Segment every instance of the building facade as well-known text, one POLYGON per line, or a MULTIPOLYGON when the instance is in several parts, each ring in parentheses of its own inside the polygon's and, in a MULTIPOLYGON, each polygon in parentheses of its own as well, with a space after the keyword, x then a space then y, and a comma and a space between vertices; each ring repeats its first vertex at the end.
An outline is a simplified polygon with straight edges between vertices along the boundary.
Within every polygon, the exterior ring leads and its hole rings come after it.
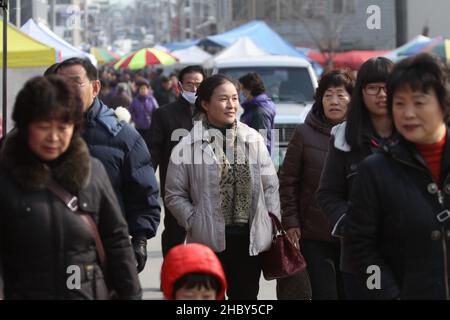
POLYGON ((420 34, 424 34, 430 37, 434 37, 441 36, 446 38, 450 38, 450 27, 449 23, 450 5, 450 1, 446 0, 434 0, 430 2, 418 0, 406 0, 405 4, 406 18, 404 22, 404 26, 406 30, 407 40, 409 40, 420 34))
POLYGON ((220 33, 252 20, 262 20, 286 39, 296 46, 315 47, 321 47, 325 49, 342 50, 358 49, 363 50, 376 50, 391 49, 396 46, 396 2, 391 0, 217 0, 218 19, 217 24, 220 33), (374 29, 368 27, 375 15, 376 20, 380 21, 379 28, 374 29))
POLYGON ((48 0, 9 0, 9 21, 14 24, 19 28, 24 24, 31 18, 37 22, 48 23, 48 17, 47 13, 48 9, 48 0))

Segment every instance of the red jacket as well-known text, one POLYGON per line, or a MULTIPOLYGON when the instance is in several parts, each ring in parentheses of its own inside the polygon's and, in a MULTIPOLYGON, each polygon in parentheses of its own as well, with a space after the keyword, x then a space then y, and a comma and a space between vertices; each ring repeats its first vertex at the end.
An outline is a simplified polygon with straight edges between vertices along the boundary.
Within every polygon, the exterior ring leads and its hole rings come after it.
POLYGON ((221 285, 221 290, 217 295, 217 300, 223 300, 227 286, 225 274, 220 261, 214 252, 208 247, 204 245, 196 243, 177 245, 170 250, 164 260, 161 270, 161 286, 165 299, 169 300, 173 300, 173 288, 176 281, 182 277, 189 273, 203 273, 210 274, 218 279, 221 285))

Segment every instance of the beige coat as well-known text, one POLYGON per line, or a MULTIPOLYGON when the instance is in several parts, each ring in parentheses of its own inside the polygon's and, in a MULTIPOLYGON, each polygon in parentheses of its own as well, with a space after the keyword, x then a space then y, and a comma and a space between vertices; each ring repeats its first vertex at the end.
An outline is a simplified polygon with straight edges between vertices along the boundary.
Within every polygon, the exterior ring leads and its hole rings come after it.
MULTIPOLYGON (((180 225, 187 229, 187 242, 201 243, 210 247, 216 252, 221 252, 225 250, 225 221, 220 211, 219 180, 220 164, 214 150, 214 143, 210 143, 212 135, 199 124, 173 149, 167 173, 165 192, 165 203, 180 225)), ((271 242, 272 225, 268 212, 272 212, 280 218, 279 184, 276 172, 262 137, 258 132, 242 123, 238 122, 237 137, 239 142, 243 142, 249 156, 252 187, 253 191, 250 218, 250 238, 249 255, 254 256, 269 249, 271 242)))

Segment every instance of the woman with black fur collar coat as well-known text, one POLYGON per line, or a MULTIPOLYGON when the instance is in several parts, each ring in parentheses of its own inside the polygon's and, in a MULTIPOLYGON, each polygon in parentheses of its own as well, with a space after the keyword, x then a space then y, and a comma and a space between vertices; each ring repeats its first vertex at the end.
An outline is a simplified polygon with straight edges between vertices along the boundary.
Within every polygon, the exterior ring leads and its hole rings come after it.
POLYGON ((76 89, 57 76, 32 78, 17 95, 13 116, 17 130, 6 139, 0 153, 0 299, 108 299, 112 289, 120 299, 141 299, 141 291, 127 227, 105 169, 98 160, 90 157, 87 146, 79 136, 80 126, 83 120, 82 103, 76 89), (106 253, 106 268, 102 270, 92 230, 76 211, 72 210, 47 187, 50 180, 55 181, 69 193, 77 197, 80 209, 92 217, 96 225, 106 253))

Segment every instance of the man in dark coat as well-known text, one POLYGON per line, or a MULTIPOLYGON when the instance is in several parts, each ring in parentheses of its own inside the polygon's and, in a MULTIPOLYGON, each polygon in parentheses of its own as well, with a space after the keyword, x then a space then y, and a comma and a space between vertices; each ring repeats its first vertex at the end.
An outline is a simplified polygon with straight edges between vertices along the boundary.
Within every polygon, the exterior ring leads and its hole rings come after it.
POLYGON ((161 80, 161 87, 158 91, 154 91, 154 95, 157 101, 159 106, 163 106, 170 103, 175 102, 177 99, 172 87, 172 81, 168 78, 162 75, 161 80))
POLYGON ((143 139, 135 129, 127 124, 118 120, 113 111, 101 101, 97 97, 100 90, 100 83, 98 79, 98 71, 88 60, 77 58, 71 58, 64 61, 58 66, 56 73, 65 76, 79 87, 85 110, 86 121, 83 136, 88 145, 91 154, 102 162, 105 167, 117 196, 119 203, 127 221, 137 261, 138 272, 144 269, 147 258, 146 240, 155 236, 160 219, 160 206, 158 200, 159 191, 149 152, 143 139))
MULTIPOLYGON (((205 74, 202 68, 198 66, 189 66, 180 71, 179 77, 180 81, 179 85, 182 92, 177 101, 173 102, 158 109, 153 113, 149 135, 150 147, 154 169, 160 166, 160 177, 161 193, 163 200, 165 193, 165 181, 167 169, 172 149, 176 146, 183 136, 187 135, 193 127, 193 120, 198 111, 195 107, 195 93, 198 87, 205 78, 205 74), (176 129, 181 129, 176 136, 172 138, 172 134, 176 129)), ((167 208, 165 206, 164 229, 162 236, 162 247, 163 255, 166 255, 169 249, 185 241, 186 231, 180 226, 167 208)))

